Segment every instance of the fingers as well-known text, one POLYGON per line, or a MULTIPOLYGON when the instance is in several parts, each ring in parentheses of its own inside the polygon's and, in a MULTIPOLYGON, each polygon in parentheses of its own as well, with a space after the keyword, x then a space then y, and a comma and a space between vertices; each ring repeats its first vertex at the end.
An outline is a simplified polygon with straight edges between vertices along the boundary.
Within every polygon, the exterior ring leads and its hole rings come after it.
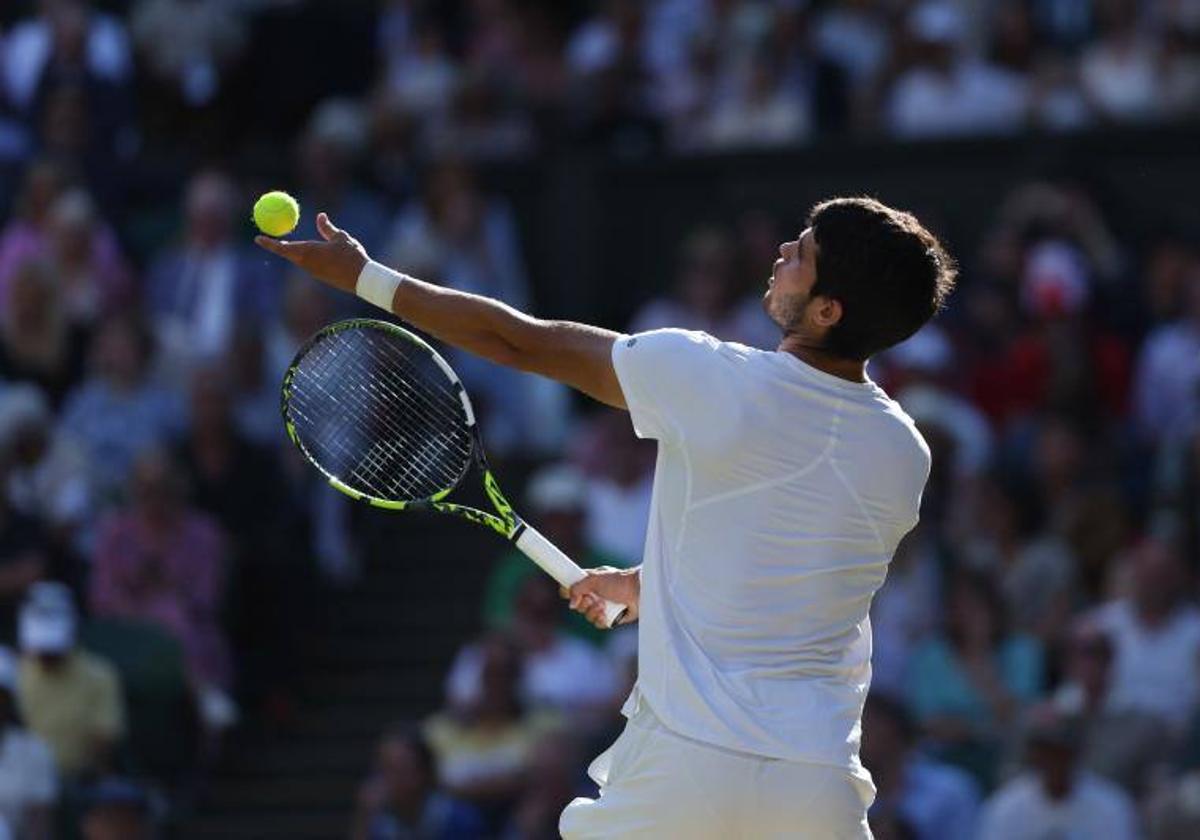
POLYGON ((327 241, 333 240, 337 235, 343 232, 333 224, 325 212, 319 212, 316 218, 316 224, 319 234, 327 241))
POLYGON ((605 600, 599 596, 588 593, 580 593, 571 597, 571 608, 585 617, 591 624, 600 629, 609 629, 605 612, 605 600))
POLYGON ((589 596, 589 602, 583 614, 592 625, 600 629, 608 629, 607 620, 605 614, 605 602, 601 599, 589 596))
POLYGON ((290 243, 262 235, 257 235, 254 240, 256 244, 268 251, 283 257, 288 258, 287 249, 290 243))

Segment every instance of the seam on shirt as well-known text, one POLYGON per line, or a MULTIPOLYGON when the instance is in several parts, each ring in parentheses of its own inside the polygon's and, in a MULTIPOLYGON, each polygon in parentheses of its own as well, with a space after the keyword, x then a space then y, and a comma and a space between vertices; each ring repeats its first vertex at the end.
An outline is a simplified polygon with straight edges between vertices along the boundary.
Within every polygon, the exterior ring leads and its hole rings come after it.
POLYGON ((796 480, 817 467, 825 460, 830 457, 837 441, 837 433, 845 400, 839 397, 831 419, 826 442, 821 451, 807 464, 795 471, 784 476, 765 480, 754 484, 740 487, 710 496, 694 503, 690 503, 690 468, 688 473, 689 481, 688 503, 685 507, 685 517, 697 509, 705 506, 796 480))
POLYGON ((835 474, 851 497, 866 520, 878 545, 880 552, 887 555, 886 545, 881 535, 875 519, 867 509, 861 497, 845 476, 838 464, 836 458, 831 454, 829 458, 829 462, 835 474))

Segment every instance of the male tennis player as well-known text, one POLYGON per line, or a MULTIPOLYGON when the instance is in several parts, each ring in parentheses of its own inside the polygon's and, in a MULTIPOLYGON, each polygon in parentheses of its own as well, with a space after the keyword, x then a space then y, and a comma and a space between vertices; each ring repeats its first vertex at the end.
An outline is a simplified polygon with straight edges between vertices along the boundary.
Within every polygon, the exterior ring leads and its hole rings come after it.
POLYGON ((581 324, 536 319, 489 299, 437 287, 373 263, 358 243, 320 214, 317 227, 325 242, 281 242, 260 236, 258 243, 339 289, 354 292, 444 341, 502 364, 545 375, 630 412, 636 434, 659 441, 650 526, 640 570, 601 570, 570 589, 571 606, 601 623, 600 597, 623 603, 640 623, 638 682, 623 711, 630 720, 622 735, 588 770, 602 789, 598 800, 577 799, 564 810, 559 827, 566 838, 862 838, 870 835, 865 815, 875 790, 859 759, 860 718, 871 675, 869 606, 901 537, 913 527, 930 465, 929 450, 909 417, 866 376, 866 359, 910 336, 937 311, 956 278, 952 262, 937 240, 912 216, 866 198, 842 198, 816 205, 799 237, 781 245, 764 298, 765 309, 784 334, 776 352, 764 352, 699 333, 668 329, 628 336, 581 324))

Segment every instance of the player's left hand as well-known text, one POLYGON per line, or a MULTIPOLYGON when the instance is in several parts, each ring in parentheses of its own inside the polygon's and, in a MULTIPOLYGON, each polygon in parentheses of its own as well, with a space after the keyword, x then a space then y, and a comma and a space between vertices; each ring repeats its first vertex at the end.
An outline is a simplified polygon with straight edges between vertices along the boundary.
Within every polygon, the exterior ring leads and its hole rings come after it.
POLYGON ((260 235, 255 238, 256 244, 268 251, 284 258, 324 283, 343 291, 354 293, 359 275, 369 259, 367 252, 358 241, 332 223, 323 211, 316 216, 317 229, 323 241, 288 241, 260 235))

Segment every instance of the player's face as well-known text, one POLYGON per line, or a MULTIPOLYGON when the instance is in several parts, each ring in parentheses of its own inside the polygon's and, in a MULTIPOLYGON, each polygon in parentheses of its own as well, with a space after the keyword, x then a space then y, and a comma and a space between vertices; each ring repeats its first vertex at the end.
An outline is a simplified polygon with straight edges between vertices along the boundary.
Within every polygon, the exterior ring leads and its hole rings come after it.
POLYGON ((763 299, 764 307, 769 317, 786 332, 796 331, 803 325, 806 308, 811 299, 811 292, 816 280, 816 247, 811 228, 807 228, 794 240, 782 243, 779 248, 779 259, 774 263, 767 291, 763 299))

